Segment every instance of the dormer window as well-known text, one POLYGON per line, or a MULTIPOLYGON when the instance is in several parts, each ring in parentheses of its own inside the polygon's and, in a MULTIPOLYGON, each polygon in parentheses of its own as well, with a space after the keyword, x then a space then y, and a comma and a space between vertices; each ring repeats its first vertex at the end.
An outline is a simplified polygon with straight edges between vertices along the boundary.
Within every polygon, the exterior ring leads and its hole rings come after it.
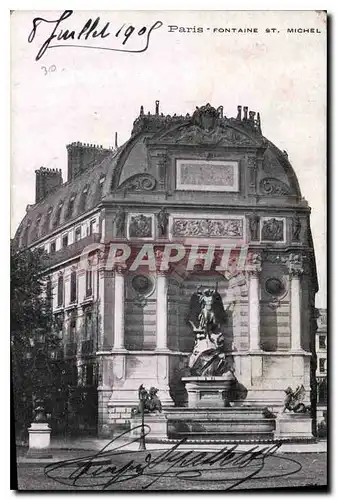
POLYGON ((68 218, 72 217, 74 209, 76 195, 74 193, 70 198, 68 205, 67 214, 67 218, 68 218))
POLYGON ((80 212, 82 212, 84 211, 86 207, 86 203, 88 192, 88 186, 86 185, 83 190, 81 195, 80 208, 80 212))
POLYGON ((61 212, 63 207, 63 202, 60 202, 60 203, 57 209, 56 215, 54 220, 53 225, 55 227, 59 225, 60 221, 61 212))
POLYGON ((53 207, 49 207, 49 208, 46 214, 43 226, 43 234, 46 234, 48 232, 50 224, 50 220, 53 209, 53 207))
POLYGON ((102 197, 104 184, 105 179, 105 175, 104 175, 100 177, 99 183, 99 187, 100 197, 102 197))
POLYGON ((42 214, 38 214, 37 219, 36 217, 36 222, 35 227, 37 236, 39 233, 39 228, 42 216, 42 214))

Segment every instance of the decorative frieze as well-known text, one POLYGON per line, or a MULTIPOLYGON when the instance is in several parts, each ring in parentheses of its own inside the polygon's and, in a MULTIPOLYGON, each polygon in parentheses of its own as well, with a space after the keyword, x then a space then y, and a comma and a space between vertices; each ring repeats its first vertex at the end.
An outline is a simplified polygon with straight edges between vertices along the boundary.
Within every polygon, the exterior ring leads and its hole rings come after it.
POLYGON ((235 238, 243 238, 243 218, 239 219, 238 218, 232 219, 208 219, 186 218, 173 218, 172 235, 176 237, 212 237, 235 238))

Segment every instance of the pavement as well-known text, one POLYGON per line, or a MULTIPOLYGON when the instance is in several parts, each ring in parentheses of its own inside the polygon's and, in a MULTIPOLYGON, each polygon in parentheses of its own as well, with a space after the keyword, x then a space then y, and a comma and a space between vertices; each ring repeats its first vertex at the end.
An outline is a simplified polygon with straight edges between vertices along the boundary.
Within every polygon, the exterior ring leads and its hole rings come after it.
POLYGON ((67 490, 78 491, 88 490, 139 491, 181 491, 238 490, 296 488, 312 488, 327 492, 327 463, 326 442, 292 445, 288 443, 281 446, 275 454, 264 455, 266 448, 270 449, 273 445, 239 445, 232 454, 233 445, 181 445, 178 450, 172 450, 172 444, 146 444, 146 451, 139 451, 139 442, 125 443, 125 447, 117 449, 112 446, 102 450, 106 440, 54 440, 50 449, 53 458, 31 459, 26 457, 27 447, 17 447, 16 485, 12 484, 12 489, 31 491, 43 490, 48 491, 56 490, 61 491, 67 490))
MULTIPOLYGON (((44 461, 55 461, 55 457, 65 456, 66 457, 73 453, 83 451, 99 451, 104 448, 107 450, 114 448, 110 439, 94 438, 83 438, 64 439, 60 438, 52 438, 49 450, 53 457, 49 459, 44 459, 44 461)), ((275 453, 327 453, 327 441, 322 439, 315 442, 292 443, 288 442, 283 444, 275 453)), ((179 450, 188 450, 213 451, 221 449, 225 446, 230 447, 234 445, 231 443, 225 444, 207 443, 203 444, 199 443, 186 443, 179 446, 179 450)), ((41 464, 41 459, 27 457, 28 447, 28 443, 23 446, 17 446, 17 463, 34 463, 41 464)), ((138 451, 139 447, 139 441, 133 441, 118 439, 118 445, 123 447, 123 451, 138 451)), ((147 450, 163 450, 172 448, 175 442, 162 442, 160 443, 146 443, 147 450)), ((236 451, 246 451, 252 448, 253 444, 238 444, 236 451)), ((265 444, 258 444, 257 449, 261 449, 268 445, 265 444)))

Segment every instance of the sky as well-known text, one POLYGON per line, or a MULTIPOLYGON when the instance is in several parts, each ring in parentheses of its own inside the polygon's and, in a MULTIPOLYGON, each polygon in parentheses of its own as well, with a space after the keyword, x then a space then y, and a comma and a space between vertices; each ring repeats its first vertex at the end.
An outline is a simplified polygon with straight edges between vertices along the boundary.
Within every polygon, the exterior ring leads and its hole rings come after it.
POLYGON ((53 29, 51 23, 41 23, 37 28, 34 41, 27 43, 35 16, 56 21, 63 11, 15 11, 11 17, 11 230, 12 236, 24 215, 26 206, 35 200, 35 169, 42 167, 61 168, 66 181, 67 159, 66 144, 76 141, 112 146, 117 131, 119 145, 127 140, 141 105, 148 111, 154 112, 156 99, 160 101, 160 111, 166 114, 192 114, 195 108, 209 102, 215 107, 222 105, 226 116, 236 116, 237 104, 260 112, 263 134, 282 150, 286 150, 299 181, 302 193, 312 207, 311 224, 315 248, 320 291, 316 297, 316 307, 326 307, 326 55, 325 14, 313 11, 254 11, 248 12, 212 11, 88 12, 76 11, 60 25, 60 29, 80 30, 89 17, 95 19, 100 16, 100 28, 109 22, 110 36, 103 40, 90 40, 82 44, 137 50, 145 47, 146 35, 136 34, 145 25, 148 29, 158 20, 164 24, 151 32, 147 51, 135 53, 68 47, 50 48, 36 61, 38 51, 53 29), (257 33, 223 33, 222 28, 255 28, 257 33), (286 33, 288 29, 311 28, 315 33, 286 33), (124 45, 125 31, 131 24, 136 28, 124 45), (197 32, 197 28, 203 28, 203 33, 197 32))

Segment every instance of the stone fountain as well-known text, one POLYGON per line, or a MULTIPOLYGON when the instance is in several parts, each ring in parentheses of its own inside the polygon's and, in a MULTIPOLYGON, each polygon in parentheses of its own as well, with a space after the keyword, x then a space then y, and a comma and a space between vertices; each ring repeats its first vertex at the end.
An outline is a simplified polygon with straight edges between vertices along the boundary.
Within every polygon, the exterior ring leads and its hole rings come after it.
POLYGON ((266 413, 264 408, 241 405, 235 403, 238 389, 240 385, 235 375, 235 369, 233 355, 228 350, 224 330, 227 320, 227 313, 224 308, 222 299, 216 288, 202 291, 200 286, 191 298, 189 312, 187 319, 192 328, 195 339, 194 347, 188 361, 189 375, 181 379, 185 386, 188 396, 188 406, 183 408, 177 408, 167 411, 168 426, 167 427, 168 437, 172 439, 188 438, 193 441, 213 440, 231 442, 272 441, 275 427, 275 420, 274 415, 266 413))

